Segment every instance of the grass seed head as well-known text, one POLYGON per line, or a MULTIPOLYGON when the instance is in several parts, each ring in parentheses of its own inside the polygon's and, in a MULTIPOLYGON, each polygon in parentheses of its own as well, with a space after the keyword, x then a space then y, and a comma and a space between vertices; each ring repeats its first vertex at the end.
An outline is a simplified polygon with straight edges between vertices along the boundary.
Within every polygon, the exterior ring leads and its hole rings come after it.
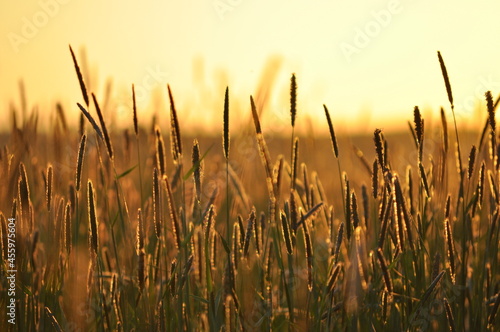
POLYGON ((167 189, 168 207, 169 205, 170 216, 172 223, 172 227, 175 240, 176 248, 180 249, 182 241, 181 240, 181 231, 177 215, 174 198, 172 193, 172 189, 171 188, 170 183, 166 175, 163 178, 167 189))
POLYGON ((205 239, 209 240, 209 235, 210 235, 214 219, 215 215, 214 209, 214 205, 212 204, 210 204, 208 212, 204 220, 205 234, 205 239))
POLYGON ((51 210, 51 206, 53 191, 53 168, 51 164, 50 163, 47 169, 46 184, 46 200, 47 210, 49 211, 51 210))
POLYGON ((249 217, 247 221, 247 227, 245 233, 245 239, 243 247, 243 254, 246 258, 248 256, 249 246, 251 238, 253 226, 254 221, 255 223, 256 215, 255 208, 252 208, 252 210, 249 217))
POLYGON ((355 229, 359 226, 359 221, 358 208, 356 195, 354 191, 352 191, 351 194, 350 200, 351 204, 350 211, 351 209, 351 214, 352 224, 355 229))
POLYGON ((296 126, 295 125, 296 115, 297 111, 296 107, 297 97, 297 87, 295 74, 292 74, 291 78, 290 89, 290 103, 291 123, 292 127, 296 126))
POLYGON ((80 68, 78 64, 74 53, 71 47, 72 46, 69 46, 75 69, 77 75, 81 90, 83 98, 88 109, 89 105, 89 99, 86 87, 83 78, 80 68))
POLYGON ((169 85, 167 85, 168 92, 170 104, 170 114, 171 136, 171 150, 173 158, 176 162, 179 162, 182 154, 182 142, 179 123, 176 110, 174 101, 171 90, 169 85))
POLYGON ((229 146, 230 142, 229 127, 229 106, 228 87, 226 87, 225 94, 224 102, 223 119, 223 146, 224 156, 227 161, 229 158, 229 146))
POLYGON ((92 93, 92 97, 100 123, 102 132, 102 136, 104 137, 104 142, 110 159, 114 159, 114 153, 113 148, 109 134, 107 128, 101 109, 94 94, 95 93, 92 93))
POLYGON ((342 244, 344 229, 344 224, 345 223, 341 222, 338 230, 337 237, 333 254, 335 258, 335 263, 339 262, 338 261, 340 250, 341 244, 342 244))
POLYGON ((492 132, 495 133, 496 129, 495 113, 493 101, 491 93, 491 91, 487 91, 485 94, 485 96, 487 104, 488 115, 488 119, 492 132))
POLYGON ((476 147, 477 146, 473 145, 470 152, 468 162, 469 160, 468 167, 468 179, 470 180, 472 176, 474 170, 474 166, 476 157, 476 147))
POLYGON ((344 171, 344 189, 345 205, 344 210, 345 208, 345 219, 347 232, 346 233, 348 241, 350 241, 352 230, 352 209, 351 202, 350 187, 348 178, 346 173, 344 171))
POLYGON ((236 220, 233 225, 232 243, 231 254, 232 263, 236 271, 238 268, 238 264, 241 245, 240 244, 241 242, 240 233, 241 235, 239 223, 236 220))
POLYGON ((447 91, 448 99, 452 108, 454 109, 452 92, 450 82, 445 64, 440 52, 438 50, 437 54, 445 84, 446 90, 447 91))
POLYGON ((158 169, 154 167, 153 174, 153 218, 155 229, 155 233, 158 239, 161 237, 162 216, 161 195, 160 182, 159 178, 158 169))
POLYGON ((194 179, 196 194, 196 196, 199 200, 201 197, 201 181, 203 174, 203 164, 201 159, 200 161, 200 149, 199 144, 197 139, 195 139, 193 143, 192 154, 192 162, 194 169, 193 176, 194 174, 194 179))
POLYGON ((286 249, 288 254, 291 255, 293 254, 292 242, 292 238, 290 230, 290 228, 286 215, 282 210, 280 213, 281 224, 282 228, 282 232, 285 243, 286 249))
POLYGON ((448 260, 449 260, 450 273, 453 284, 455 284, 455 277, 456 273, 455 266, 455 254, 454 245, 453 234, 452 234, 450 222, 448 218, 446 218, 444 223, 445 229, 445 237, 447 245, 448 260))
POLYGON ((144 231, 144 223, 141 208, 139 208, 137 214, 137 220, 138 220, 137 224, 136 237, 137 246, 137 250, 138 254, 141 250, 144 250, 144 244, 145 246, 144 240, 145 236, 144 231))
POLYGON ((155 127, 156 147, 156 165, 160 172, 161 177, 162 176, 166 174, 166 169, 165 150, 164 143, 160 128, 157 126, 155 127))
POLYGON ((72 244, 72 231, 71 210, 71 204, 69 201, 66 205, 64 215, 64 245, 66 250, 68 254, 71 252, 72 244))
POLYGON ((266 216, 264 212, 261 212, 260 218, 259 222, 254 222, 254 235, 257 255, 260 256, 262 252, 262 225, 266 223, 265 222, 266 216))
POLYGON ((479 172, 478 189, 478 201, 480 206, 482 205, 484 192, 484 183, 485 167, 485 163, 483 160, 481 163, 481 167, 479 172))
POLYGON ((375 129, 374 134, 374 139, 376 152, 378 159, 379 164, 383 172, 385 172, 386 164, 384 151, 384 147, 381 129, 375 129))
POLYGON ((334 129, 329 112, 326 106, 327 105, 323 105, 329 129, 332 146, 335 157, 338 158, 339 156, 338 145, 337 140, 334 129))
MULTIPOLYGON (((27 222, 29 218, 30 202, 30 190, 27 176, 26 167, 22 161, 19 165, 19 171, 20 173, 18 183, 18 199, 21 215, 21 220, 27 222)), ((15 217, 15 214, 12 216, 15 217)))
POLYGON ((138 136, 138 121, 136 103, 135 88, 133 84, 132 85, 132 92, 133 110, 133 117, 134 131, 137 138, 138 136))
POLYGON ((419 109, 417 105, 414 108, 414 117, 415 129, 416 137, 418 145, 421 145, 423 141, 424 130, 423 125, 423 120, 419 109))
POLYGON ((256 134, 261 134, 262 132, 259 116, 255 105, 254 100, 252 96, 250 96, 251 109, 252 113, 252 117, 253 119, 256 132, 256 134))
POLYGON ((98 223, 96 214, 95 197, 94 189, 92 181, 88 180, 87 196, 88 200, 89 225, 89 246, 91 254, 96 258, 98 251, 98 223))

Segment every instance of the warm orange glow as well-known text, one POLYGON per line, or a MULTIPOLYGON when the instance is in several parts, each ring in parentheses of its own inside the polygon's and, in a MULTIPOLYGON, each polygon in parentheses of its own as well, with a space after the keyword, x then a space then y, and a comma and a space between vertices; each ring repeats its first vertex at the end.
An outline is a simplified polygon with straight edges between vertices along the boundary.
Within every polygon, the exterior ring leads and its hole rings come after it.
POLYGON ((1 131, 8 127, 9 103, 19 108, 19 79, 24 81, 29 110, 38 105, 41 111, 53 112, 56 101, 60 101, 73 114, 78 115, 75 103, 82 99, 68 49, 71 44, 84 68, 89 89, 103 101, 108 83, 112 94, 110 109, 115 110, 117 120, 130 121, 130 85, 135 83, 142 117, 166 107, 166 83, 171 85, 184 123, 192 123, 193 131, 212 126, 218 130, 225 86, 229 85, 232 106, 247 117, 249 113, 249 95, 253 94, 270 123, 278 118, 288 122, 289 79, 292 72, 297 74, 299 115, 298 130, 307 130, 308 116, 318 131, 327 129, 321 105, 327 104, 339 130, 369 132, 375 127, 392 128, 405 127, 414 106, 418 105, 437 120, 439 106, 449 107, 436 54, 437 49, 442 52, 450 75, 459 123, 466 124, 474 115, 476 105, 483 103, 485 90, 491 90, 496 97, 500 90, 500 49, 495 42, 500 23, 496 16, 500 5, 492 2, 470 3, 411 1, 334 2, 323 1, 313 6, 304 1, 272 1, 216 0, 193 4, 186 2, 155 2, 151 4, 95 1, 39 0, 0 5, 2 20, 0 31, 0 85, 1 131))

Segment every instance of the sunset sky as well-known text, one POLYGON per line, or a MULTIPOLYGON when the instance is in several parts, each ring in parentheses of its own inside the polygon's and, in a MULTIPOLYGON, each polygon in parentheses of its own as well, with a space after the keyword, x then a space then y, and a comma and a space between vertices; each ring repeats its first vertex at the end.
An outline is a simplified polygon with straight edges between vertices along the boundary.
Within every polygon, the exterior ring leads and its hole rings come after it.
POLYGON ((425 117, 437 118, 440 106, 449 107, 436 53, 440 49, 446 63, 454 95, 458 122, 465 125, 474 115, 474 103, 483 100, 485 90, 491 90, 495 99, 500 92, 500 19, 500 2, 494 1, 340 1, 273 1, 253 0, 157 1, 106 1, 48 0, 15 2, 0 0, 0 131, 8 128, 9 104, 19 105, 19 79, 24 81, 29 109, 37 105, 43 111, 53 112, 55 103, 60 100, 74 121, 79 115, 76 105, 82 98, 68 48, 71 44, 82 66, 88 68, 87 84, 100 101, 104 99, 106 82, 112 78, 113 109, 118 121, 130 121, 131 84, 135 83, 142 119, 155 108, 166 118, 167 103, 166 84, 170 84, 183 125, 191 124, 196 130, 208 124, 219 130, 225 86, 229 85, 232 113, 249 115, 249 95, 255 95, 263 107, 264 127, 288 121, 290 75, 295 72, 298 81, 299 125, 305 130, 308 117, 319 131, 326 129, 322 105, 326 103, 338 130, 369 132, 375 127, 392 128, 399 124, 405 127, 415 105, 421 106, 425 117), (262 100, 268 88, 271 95, 265 104, 262 100))

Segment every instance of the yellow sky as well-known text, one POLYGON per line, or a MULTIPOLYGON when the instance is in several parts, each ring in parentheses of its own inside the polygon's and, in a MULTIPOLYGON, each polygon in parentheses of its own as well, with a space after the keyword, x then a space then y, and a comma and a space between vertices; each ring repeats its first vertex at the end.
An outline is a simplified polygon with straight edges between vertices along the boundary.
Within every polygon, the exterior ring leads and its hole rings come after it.
POLYGON ((171 85, 182 122, 199 128, 214 121, 218 131, 225 86, 230 87, 232 112, 240 114, 249 112, 248 95, 262 93, 268 86, 272 94, 263 112, 269 115, 267 126, 273 121, 288 122, 288 95, 290 74, 296 73, 298 82, 299 126, 307 116, 319 119, 318 130, 325 128, 322 104, 327 105, 338 130, 357 128, 367 133, 376 127, 389 128, 399 124, 405 127, 415 105, 435 116, 441 105, 449 108, 436 53, 440 49, 446 63, 451 80, 459 123, 467 123, 474 111, 474 101, 490 89, 495 97, 500 93, 500 46, 498 37, 500 1, 420 1, 416 0, 366 1, 265 1, 261 0, 113 1, 44 0, 15 2, 0 0, 0 130, 7 128, 9 104, 19 105, 19 80, 23 78, 30 108, 38 104, 41 110, 52 112, 56 101, 61 101, 74 120, 79 114, 75 104, 82 99, 68 48, 70 43, 81 62, 85 51, 90 75, 86 84, 103 101, 107 79, 112 78, 113 107, 117 112, 116 119, 130 119, 130 84, 136 84, 142 117, 154 103, 166 119, 166 83, 171 85), (269 73, 263 80, 263 72, 269 73))

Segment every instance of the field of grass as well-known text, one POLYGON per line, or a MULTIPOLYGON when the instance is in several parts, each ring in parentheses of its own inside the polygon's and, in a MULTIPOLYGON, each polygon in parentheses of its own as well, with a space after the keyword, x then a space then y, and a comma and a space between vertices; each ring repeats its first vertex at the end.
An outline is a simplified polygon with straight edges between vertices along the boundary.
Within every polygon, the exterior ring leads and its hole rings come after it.
POLYGON ((323 106, 331 137, 321 138, 295 136, 297 85, 293 74, 290 86, 290 128, 285 137, 265 134, 273 124, 259 122, 260 111, 250 96, 253 122, 246 128, 231 128, 230 93, 221 91, 221 132, 209 137, 184 137, 170 86, 166 91, 170 104, 168 124, 137 118, 133 91, 134 108, 128 129, 109 127, 96 96, 87 92, 76 58, 71 51, 83 99, 71 112, 58 106, 45 133, 38 133, 38 113, 13 108, 11 131, 0 136, 0 172, 1 271, 0 324, 7 331, 425 331, 498 331, 500 296, 499 236, 500 202, 500 148, 495 119, 497 103, 489 91, 485 94, 483 127, 474 132, 459 131, 454 121, 452 90, 441 54, 439 58, 450 108, 441 110, 441 125, 434 127, 426 126, 418 107, 408 113, 409 132, 388 135, 378 128, 371 137, 336 137, 335 114, 323 106), (69 128, 66 118, 80 116, 80 128, 69 128), (8 315, 11 298, 15 305, 15 326, 8 315), (14 296, 10 291, 11 280, 15 280, 14 296))

